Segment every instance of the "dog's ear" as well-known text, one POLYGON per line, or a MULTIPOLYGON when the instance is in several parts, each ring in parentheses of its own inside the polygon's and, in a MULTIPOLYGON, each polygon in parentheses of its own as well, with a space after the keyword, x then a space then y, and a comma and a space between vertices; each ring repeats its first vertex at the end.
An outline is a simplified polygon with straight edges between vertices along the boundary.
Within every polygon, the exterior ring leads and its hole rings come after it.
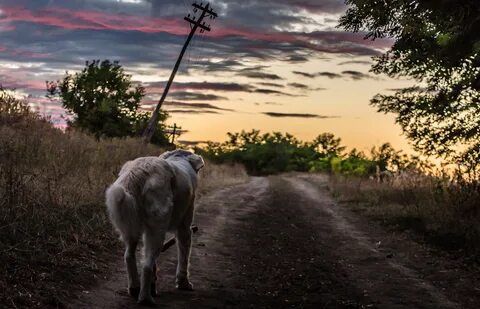
POLYGON ((191 165, 192 165, 193 169, 197 172, 202 168, 206 165, 205 164, 203 158, 200 156, 195 154, 191 154, 193 155, 188 156, 188 160, 191 165))

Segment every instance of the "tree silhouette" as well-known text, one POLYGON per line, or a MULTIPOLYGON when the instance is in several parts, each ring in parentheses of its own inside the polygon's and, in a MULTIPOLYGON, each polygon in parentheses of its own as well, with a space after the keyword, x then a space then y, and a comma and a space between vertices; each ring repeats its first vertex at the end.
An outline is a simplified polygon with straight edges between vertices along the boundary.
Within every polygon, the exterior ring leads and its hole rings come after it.
MULTIPOLYGON (((97 137, 122 137, 140 135, 150 116, 145 112, 139 111, 141 101, 145 94, 144 87, 131 83, 131 76, 127 75, 119 63, 107 60, 101 61, 97 60, 91 62, 87 61, 84 69, 80 73, 71 74, 67 72, 62 81, 54 82, 47 82, 47 89, 48 95, 59 95, 63 106, 74 118, 69 123, 72 127, 76 127, 93 134, 97 137)), ((163 132, 163 122, 166 118, 166 114, 162 114, 162 120, 152 141, 161 144, 165 144, 169 141, 163 132)))
POLYGON ((372 39, 390 37, 395 39, 395 43, 389 51, 376 58, 376 62, 372 69, 376 73, 384 73, 391 77, 409 77, 418 81, 418 85, 410 88, 399 90, 393 95, 380 94, 374 97, 371 103, 381 112, 396 114, 396 120, 417 149, 429 155, 439 155, 451 159, 478 161, 480 157, 480 33, 480 2, 475 0, 384 0, 380 1, 346 0, 350 7, 340 21, 340 26, 347 30, 366 32, 366 38, 372 39))

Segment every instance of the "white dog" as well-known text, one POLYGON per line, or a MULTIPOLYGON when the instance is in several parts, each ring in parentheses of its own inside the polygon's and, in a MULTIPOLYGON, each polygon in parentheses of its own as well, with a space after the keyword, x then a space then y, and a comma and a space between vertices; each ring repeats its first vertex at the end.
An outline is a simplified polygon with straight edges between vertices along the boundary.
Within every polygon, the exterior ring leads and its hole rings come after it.
POLYGON ((192 290, 188 272, 191 243, 191 232, 190 228, 193 217, 195 193, 197 185, 197 173, 205 165, 202 157, 183 150, 174 150, 163 154, 159 157, 142 157, 126 163, 122 168, 117 179, 106 191, 106 203, 111 221, 119 233, 126 247, 125 254, 125 261, 128 273, 128 286, 130 295, 137 297, 140 304, 155 304, 153 298, 156 294, 155 282, 156 278, 156 260, 163 246, 166 232, 172 231, 176 232, 178 259, 176 275, 176 285, 178 289, 192 290), (140 283, 138 276, 135 253, 138 242, 142 234, 144 246, 144 260, 141 279, 140 283))

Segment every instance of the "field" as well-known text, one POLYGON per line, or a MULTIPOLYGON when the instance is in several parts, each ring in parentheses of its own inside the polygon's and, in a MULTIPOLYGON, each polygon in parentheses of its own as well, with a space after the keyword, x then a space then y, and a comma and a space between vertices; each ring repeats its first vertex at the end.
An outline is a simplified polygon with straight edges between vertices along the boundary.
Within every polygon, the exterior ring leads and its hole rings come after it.
POLYGON ((478 204, 480 196, 477 183, 459 184, 448 180, 412 172, 404 172, 383 181, 373 179, 338 176, 331 177, 329 183, 330 190, 339 202, 376 220, 393 229, 412 231, 425 242, 445 250, 469 255, 478 261, 480 250, 480 208, 478 204))
MULTIPOLYGON (((104 191, 114 180, 123 163, 140 156, 157 156, 165 150, 145 143, 138 139, 99 140, 75 131, 65 133, 52 127, 50 123, 26 112, 22 117, 14 118, 3 115, 0 120, 0 304, 10 307, 43 307, 47 305, 56 306, 71 293, 71 287, 90 283, 92 275, 99 274, 107 269, 112 251, 116 253, 121 246, 106 216, 104 201, 104 191)), ((203 173, 199 195, 204 194, 217 186, 225 186, 244 181, 247 173, 239 166, 221 166, 211 165, 207 163, 208 167, 203 173)))

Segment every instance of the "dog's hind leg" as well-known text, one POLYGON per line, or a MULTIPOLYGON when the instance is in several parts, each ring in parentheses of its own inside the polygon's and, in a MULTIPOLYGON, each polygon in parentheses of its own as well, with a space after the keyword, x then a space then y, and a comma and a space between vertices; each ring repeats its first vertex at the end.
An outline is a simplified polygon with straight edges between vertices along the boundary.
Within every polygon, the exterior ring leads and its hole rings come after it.
POLYGON ((141 287, 138 301, 139 303, 148 305, 155 304, 152 294, 152 288, 155 283, 155 275, 156 266, 155 268, 156 261, 162 249, 168 225, 159 223, 155 229, 147 228, 144 235, 144 260, 142 272, 141 287))
POLYGON ((155 297, 157 296, 156 281, 157 283, 157 268, 156 261, 153 266, 153 282, 151 284, 151 294, 154 298, 155 297))
POLYGON ((188 210, 186 215, 182 222, 178 227, 176 232, 177 244, 177 259, 176 284, 177 289, 184 290, 193 290, 193 286, 189 280, 189 263, 191 248, 191 238, 192 232, 190 227, 192 222, 193 216, 193 203, 188 210))
POLYGON ((173 208, 173 201, 171 197, 168 193, 165 195, 163 200, 159 199, 158 191, 153 191, 152 194, 146 194, 145 199, 147 214, 145 221, 144 240, 144 261, 143 265, 140 292, 138 302, 142 304, 155 304, 152 295, 152 289, 155 289, 156 267, 156 261, 162 249, 172 212, 173 208))
POLYGON ((140 288, 140 284, 136 260, 136 250, 138 242, 138 238, 133 240, 133 238, 128 241, 125 241, 125 245, 126 245, 124 257, 128 275, 128 288, 129 294, 135 298, 137 298, 139 294, 140 288))

